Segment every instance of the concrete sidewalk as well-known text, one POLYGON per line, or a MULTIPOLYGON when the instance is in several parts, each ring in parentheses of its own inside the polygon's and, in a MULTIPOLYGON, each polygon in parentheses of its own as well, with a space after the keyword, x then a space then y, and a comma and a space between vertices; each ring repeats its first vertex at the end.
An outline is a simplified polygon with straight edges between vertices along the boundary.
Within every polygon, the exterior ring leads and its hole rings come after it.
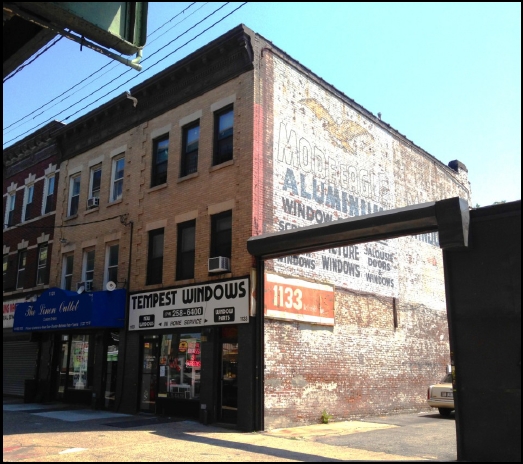
POLYGON ((366 461, 409 461, 432 460, 422 456, 393 454, 325 443, 321 441, 322 437, 333 438, 394 428, 394 425, 361 421, 351 421, 278 429, 264 432, 246 433, 214 426, 208 426, 192 421, 136 415, 126 415, 94 410, 71 408, 62 404, 28 404, 8 402, 4 398, 3 462, 134 462, 165 461, 188 462, 293 462, 366 461))

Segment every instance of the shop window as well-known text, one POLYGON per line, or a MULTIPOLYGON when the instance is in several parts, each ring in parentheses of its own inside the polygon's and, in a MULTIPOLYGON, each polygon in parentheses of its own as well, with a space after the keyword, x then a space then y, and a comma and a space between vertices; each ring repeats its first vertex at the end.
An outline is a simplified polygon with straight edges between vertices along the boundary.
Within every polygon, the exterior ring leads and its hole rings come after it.
POLYGON ((232 210, 211 216, 211 257, 216 257, 221 256, 230 258, 232 249, 232 210))
POLYGON ((11 193, 13 194, 9 194, 7 199, 6 206, 6 212, 4 220, 4 228, 13 226, 14 224, 14 214, 16 195, 15 193, 11 193))
POLYGON ((182 137, 183 143, 182 147, 181 168, 181 177, 197 172, 198 166, 198 156, 199 144, 200 128, 199 121, 196 122, 184 127, 182 131, 182 137))
POLYGON ((190 279, 194 278, 195 252, 195 220, 179 224, 178 225, 178 239, 177 262, 177 270, 176 272, 177 280, 190 279))
POLYGON ((125 159, 123 155, 115 158, 112 163, 111 192, 110 201, 113 202, 118 200, 122 198, 123 194, 123 181, 124 175, 125 159))
POLYGON ((201 347, 201 333, 186 333, 181 335, 175 334, 164 334, 161 341, 159 365, 159 383, 158 396, 162 397, 182 399, 192 399, 199 398, 200 394, 201 347))
POLYGON ((66 290, 71 290, 72 288, 73 267, 73 263, 74 255, 72 254, 68 254, 63 256, 62 267, 62 288, 66 290))
POLYGON ((164 228, 149 231, 149 239, 148 260, 146 284, 149 285, 162 283, 163 273, 164 236, 164 228))
POLYGON ((167 182, 168 153, 169 140, 169 136, 165 135, 153 141, 153 155, 152 164, 151 183, 151 187, 163 184, 167 182))
POLYGON ((55 175, 46 177, 45 181, 44 190, 43 211, 43 214, 46 214, 54 210, 55 204, 55 175))
POLYGON ((34 187, 34 183, 25 187, 24 198, 23 213, 22 213, 24 221, 28 221, 32 216, 33 212, 34 187))
POLYGON ((69 196, 69 201, 68 216, 73 216, 77 214, 79 205, 80 186, 80 182, 81 178, 79 174, 70 177, 69 196))
POLYGON ((74 335, 62 335, 61 348, 58 363, 58 370, 59 374, 57 394, 58 399, 62 399, 66 397, 73 398, 81 398, 75 395, 75 391, 88 393, 92 386, 92 378, 93 362, 94 358, 90 350, 91 342, 91 336, 86 334, 76 334, 74 335))
POLYGON ((48 246, 47 244, 39 245, 38 252, 37 274, 36 281, 36 285, 43 285, 48 283, 48 246))
POLYGON ((109 244, 106 248, 106 264, 105 281, 106 283, 110 281, 114 282, 116 284, 118 281, 118 270, 119 248, 119 244, 109 244))
POLYGON ((17 279, 16 288, 19 289, 24 288, 25 283, 25 279, 27 259, 27 250, 23 250, 19 252, 18 257, 18 264, 17 279))
POLYGON ((213 165, 217 165, 230 160, 233 158, 233 135, 234 113, 232 105, 215 113, 214 145, 214 152, 213 165))

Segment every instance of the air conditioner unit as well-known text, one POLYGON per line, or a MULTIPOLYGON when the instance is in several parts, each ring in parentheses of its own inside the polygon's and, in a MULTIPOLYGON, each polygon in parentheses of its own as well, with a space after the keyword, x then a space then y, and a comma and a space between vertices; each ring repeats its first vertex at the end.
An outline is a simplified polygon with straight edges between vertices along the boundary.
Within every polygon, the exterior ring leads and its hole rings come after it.
POLYGON ((87 204, 88 208, 92 208, 100 206, 99 205, 99 198, 95 197, 94 197, 87 199, 87 204))
POLYGON ((213 257, 215 258, 210 258, 208 262, 208 272, 212 273, 213 272, 226 272, 230 271, 230 259, 227 257, 213 257))
POLYGON ((82 282, 78 282, 76 286, 77 289, 77 293, 83 286, 83 291, 89 292, 93 291, 93 282, 91 281, 84 281, 82 282))

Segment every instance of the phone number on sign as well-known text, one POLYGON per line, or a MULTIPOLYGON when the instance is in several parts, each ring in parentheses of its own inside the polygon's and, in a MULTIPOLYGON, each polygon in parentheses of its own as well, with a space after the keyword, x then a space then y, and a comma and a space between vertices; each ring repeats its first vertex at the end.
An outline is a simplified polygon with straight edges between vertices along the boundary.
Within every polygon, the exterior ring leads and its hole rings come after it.
POLYGON ((164 310, 163 313, 163 317, 166 318, 178 317, 195 316, 203 315, 203 307, 196 307, 194 308, 188 308, 169 310, 164 310))

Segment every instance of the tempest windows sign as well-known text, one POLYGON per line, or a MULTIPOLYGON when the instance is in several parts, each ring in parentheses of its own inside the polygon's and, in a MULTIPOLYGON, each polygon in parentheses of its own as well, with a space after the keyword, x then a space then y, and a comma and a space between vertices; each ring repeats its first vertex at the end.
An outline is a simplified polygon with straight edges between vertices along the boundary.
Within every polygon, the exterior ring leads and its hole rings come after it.
POLYGON ((249 278, 242 278, 228 281, 149 292, 137 293, 130 296, 129 330, 142 330, 164 328, 184 328, 236 323, 249 323, 249 278))

